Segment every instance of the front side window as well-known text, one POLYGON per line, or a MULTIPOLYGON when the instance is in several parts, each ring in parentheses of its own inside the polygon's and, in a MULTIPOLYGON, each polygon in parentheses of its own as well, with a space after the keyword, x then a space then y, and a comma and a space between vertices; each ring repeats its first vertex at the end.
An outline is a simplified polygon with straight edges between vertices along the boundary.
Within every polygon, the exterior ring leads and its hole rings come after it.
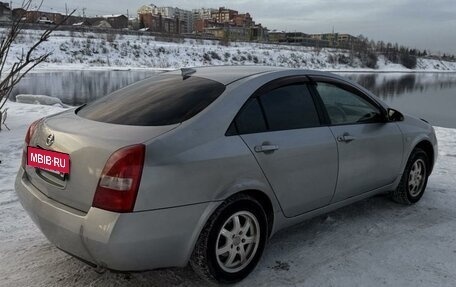
POLYGON ((324 104, 332 124, 344 124, 367 123, 380 121, 381 116, 381 111, 374 105, 360 96, 339 87, 332 84, 322 82, 318 82, 316 88, 324 104))

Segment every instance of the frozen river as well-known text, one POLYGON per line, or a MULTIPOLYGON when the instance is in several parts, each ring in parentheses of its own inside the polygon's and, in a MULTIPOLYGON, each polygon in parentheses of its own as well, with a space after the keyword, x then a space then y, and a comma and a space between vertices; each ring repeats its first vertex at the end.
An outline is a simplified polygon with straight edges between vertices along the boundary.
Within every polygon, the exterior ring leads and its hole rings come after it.
MULTIPOLYGON (((404 112, 427 120, 434 125, 452 128, 456 128, 456 73, 338 73, 357 82, 373 92, 392 107, 404 112)), ((13 92, 13 97, 18 94, 41 94, 58 97, 65 103, 71 105, 79 105, 89 102, 132 83, 154 75, 157 72, 149 71, 70 71, 33 73, 27 75, 13 92)))

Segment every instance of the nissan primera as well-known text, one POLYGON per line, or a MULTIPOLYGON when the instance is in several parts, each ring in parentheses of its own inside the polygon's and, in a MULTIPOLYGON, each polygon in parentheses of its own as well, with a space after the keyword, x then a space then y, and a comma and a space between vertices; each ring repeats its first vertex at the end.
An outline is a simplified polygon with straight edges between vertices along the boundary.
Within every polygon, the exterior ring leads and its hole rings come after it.
POLYGON ((343 78, 330 73, 272 67, 234 67, 225 66, 185 69, 161 74, 126 87, 89 104, 38 120, 31 125, 26 134, 22 166, 18 173, 15 187, 23 206, 46 237, 60 249, 99 268, 122 271, 137 271, 190 264, 198 274, 209 280, 229 283, 239 281, 252 271, 260 259, 268 239, 280 229, 379 193, 389 194, 392 199, 403 204, 414 204, 422 197, 437 155, 437 143, 434 129, 425 121, 408 116, 390 108, 367 90, 343 78))

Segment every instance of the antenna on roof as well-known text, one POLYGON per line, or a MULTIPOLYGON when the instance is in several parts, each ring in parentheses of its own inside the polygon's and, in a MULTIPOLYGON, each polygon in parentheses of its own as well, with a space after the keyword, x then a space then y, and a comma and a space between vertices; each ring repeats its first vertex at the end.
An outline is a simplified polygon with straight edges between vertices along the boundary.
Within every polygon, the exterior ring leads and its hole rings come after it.
POLYGON ((181 68, 181 74, 184 80, 190 77, 190 75, 191 75, 196 72, 196 70, 192 68, 181 68))

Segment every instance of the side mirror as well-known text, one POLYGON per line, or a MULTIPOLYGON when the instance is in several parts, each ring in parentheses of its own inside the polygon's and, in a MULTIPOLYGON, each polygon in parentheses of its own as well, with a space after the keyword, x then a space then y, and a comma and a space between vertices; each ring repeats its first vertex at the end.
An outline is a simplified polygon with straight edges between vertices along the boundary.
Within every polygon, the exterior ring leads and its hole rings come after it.
POLYGON ((390 121, 394 121, 392 122, 399 121, 403 121, 404 119, 404 117, 402 113, 394 109, 390 108, 388 108, 387 111, 387 119, 390 121))

